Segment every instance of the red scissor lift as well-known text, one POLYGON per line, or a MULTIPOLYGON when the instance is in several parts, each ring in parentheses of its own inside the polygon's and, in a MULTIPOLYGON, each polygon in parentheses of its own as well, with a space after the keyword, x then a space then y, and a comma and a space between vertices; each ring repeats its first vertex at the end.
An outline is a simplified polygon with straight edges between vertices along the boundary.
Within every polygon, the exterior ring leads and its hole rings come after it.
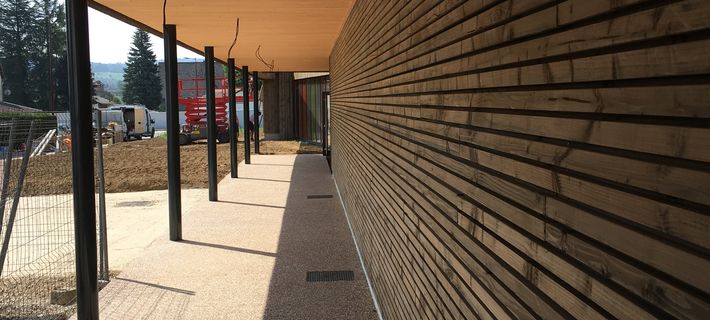
MULTIPOLYGON (((205 84, 206 79, 202 78, 186 78, 178 80, 178 99, 179 103, 185 106, 185 112, 186 120, 180 132, 179 140, 181 145, 188 144, 196 140, 203 139, 207 139, 207 127, 206 88, 200 86, 205 84)), ((229 141, 229 133, 227 112, 228 94, 227 78, 215 78, 215 104, 216 114, 217 136, 218 142, 223 143, 229 141)))

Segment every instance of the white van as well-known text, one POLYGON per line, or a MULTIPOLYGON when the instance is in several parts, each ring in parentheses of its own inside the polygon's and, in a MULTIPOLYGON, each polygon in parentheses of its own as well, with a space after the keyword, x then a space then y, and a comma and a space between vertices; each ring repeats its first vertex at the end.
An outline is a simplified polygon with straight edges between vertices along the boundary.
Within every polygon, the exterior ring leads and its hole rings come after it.
POLYGON ((143 106, 125 105, 119 105, 110 107, 110 110, 122 110, 126 133, 125 138, 128 139, 132 137, 137 139, 141 139, 144 137, 148 137, 153 138, 155 135, 155 129, 154 125, 155 121, 151 117, 147 108, 143 106))

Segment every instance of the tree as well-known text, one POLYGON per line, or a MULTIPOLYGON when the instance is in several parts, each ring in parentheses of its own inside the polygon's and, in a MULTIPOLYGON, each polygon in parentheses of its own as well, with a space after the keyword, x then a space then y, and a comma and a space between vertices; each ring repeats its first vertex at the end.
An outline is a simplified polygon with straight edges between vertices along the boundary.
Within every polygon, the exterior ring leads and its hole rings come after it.
POLYGON ((122 102, 120 98, 114 95, 110 92, 108 91, 104 91, 100 96, 106 99, 115 104, 121 104, 122 102))
POLYGON ((151 109, 157 109, 160 105, 162 101, 161 87, 156 58, 151 46, 148 33, 142 30, 138 29, 133 36, 132 46, 129 52, 128 61, 124 70, 123 93, 123 101, 127 104, 142 104, 151 109))
POLYGON ((55 0, 1 0, 0 5, 0 64, 4 70, 5 88, 12 93, 5 98, 11 102, 44 110, 66 110, 68 106, 68 87, 66 29, 64 7, 55 0))
POLYGON ((12 92, 5 99, 11 102, 23 105, 30 105, 32 101, 30 93, 28 89, 30 85, 29 77, 30 65, 29 53, 26 47, 34 42, 32 38, 34 25, 36 21, 36 13, 31 6, 29 0, 4 0, 0 2, 0 62, 2 65, 4 76, 4 89, 12 92))
POLYGON ((58 0, 34 0, 34 6, 37 12, 37 16, 33 36, 35 40, 30 56, 32 68, 29 75, 34 103, 33 107, 49 110, 68 110, 68 95, 67 76, 61 77, 57 75, 66 75, 66 60, 67 50, 65 13, 63 5, 58 4, 58 0))

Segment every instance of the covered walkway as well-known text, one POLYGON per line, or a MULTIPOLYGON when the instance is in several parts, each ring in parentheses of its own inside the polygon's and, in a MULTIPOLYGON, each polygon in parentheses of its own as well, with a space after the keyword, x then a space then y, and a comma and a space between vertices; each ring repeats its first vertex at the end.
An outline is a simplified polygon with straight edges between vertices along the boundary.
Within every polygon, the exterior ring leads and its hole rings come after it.
MULTIPOLYGON (((242 179, 223 181, 219 203, 206 202, 187 213, 181 238, 177 43, 204 53, 207 95, 209 198, 217 201, 216 110, 214 92, 214 62, 226 59, 231 93, 236 92, 235 61, 240 61, 244 97, 249 97, 249 79, 259 79, 257 72, 330 71, 330 88, 321 113, 324 147, 331 147, 333 169, 384 319, 709 319, 710 301, 710 234, 710 46, 710 0, 392 1, 193 1, 66 0, 67 15, 76 250, 78 318, 99 319, 99 304, 105 318, 288 319, 356 319, 376 316, 324 159, 313 157, 254 157, 255 165, 242 168, 242 179), (168 147, 169 225, 174 243, 159 240, 97 299, 93 140, 88 5, 164 37, 168 147), (350 271, 355 274, 352 282, 306 283, 307 271, 350 271), (237 33, 235 21, 240 21, 238 45, 229 55, 237 33)), ((236 115, 236 96, 230 95, 230 114, 236 115)), ((241 119, 250 119, 248 106, 241 119)), ((238 127, 233 116, 229 128, 238 127)))
POLYGON ((99 294, 101 319, 376 319, 377 315, 349 228, 325 158, 318 155, 288 155, 284 156, 253 156, 251 165, 239 165, 240 179, 224 178, 219 185, 219 202, 197 202, 183 213, 183 242, 170 242, 167 236, 161 237, 152 244, 99 294), (307 281, 307 273, 314 271, 353 271, 353 281, 307 281))

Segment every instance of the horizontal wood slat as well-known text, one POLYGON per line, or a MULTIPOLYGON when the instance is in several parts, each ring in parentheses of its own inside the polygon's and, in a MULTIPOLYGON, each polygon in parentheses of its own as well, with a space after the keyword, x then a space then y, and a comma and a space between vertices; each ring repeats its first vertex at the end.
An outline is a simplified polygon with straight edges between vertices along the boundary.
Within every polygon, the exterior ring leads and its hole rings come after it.
POLYGON ((710 279, 703 274, 710 269, 710 2, 703 0, 542 0, 398 1, 357 1, 331 55, 331 123, 333 171, 385 319, 706 319, 710 313, 710 279))

